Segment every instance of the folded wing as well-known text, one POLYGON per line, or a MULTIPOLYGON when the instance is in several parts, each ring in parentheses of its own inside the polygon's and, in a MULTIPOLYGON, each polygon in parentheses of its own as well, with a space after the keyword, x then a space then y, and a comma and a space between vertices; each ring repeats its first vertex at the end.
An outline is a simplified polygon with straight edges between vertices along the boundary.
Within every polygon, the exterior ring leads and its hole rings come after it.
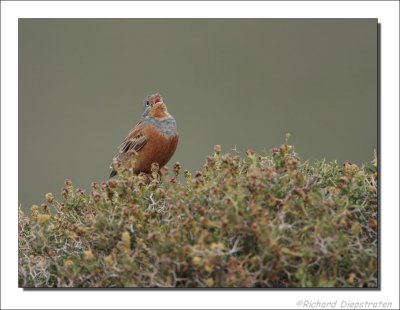
POLYGON ((123 162, 127 160, 134 154, 144 147, 148 140, 143 130, 145 125, 140 121, 131 131, 118 148, 120 150, 113 159, 113 162, 111 165, 112 171, 110 175, 110 178, 117 174, 113 166, 114 162, 123 162))

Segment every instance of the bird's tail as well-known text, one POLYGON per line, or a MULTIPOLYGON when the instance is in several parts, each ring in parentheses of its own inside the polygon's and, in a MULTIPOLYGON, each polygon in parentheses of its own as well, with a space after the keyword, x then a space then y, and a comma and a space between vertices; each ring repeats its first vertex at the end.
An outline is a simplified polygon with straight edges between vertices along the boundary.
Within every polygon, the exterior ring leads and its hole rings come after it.
POLYGON ((110 174, 109 178, 111 178, 117 175, 116 169, 115 171, 114 168, 110 174))

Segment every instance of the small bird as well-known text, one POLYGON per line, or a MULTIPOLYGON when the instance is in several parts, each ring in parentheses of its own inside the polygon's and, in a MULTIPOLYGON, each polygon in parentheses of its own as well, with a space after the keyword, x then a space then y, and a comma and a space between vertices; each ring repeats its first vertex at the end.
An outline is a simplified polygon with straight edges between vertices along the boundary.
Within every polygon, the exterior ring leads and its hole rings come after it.
POLYGON ((110 167, 112 170, 110 177, 111 178, 117 174, 114 165, 115 161, 121 164, 128 169, 132 169, 133 173, 138 174, 141 172, 150 173, 152 164, 157 163, 161 169, 171 158, 176 150, 179 138, 176 122, 172 115, 168 113, 167 108, 160 94, 156 93, 145 97, 142 115, 139 121, 136 125, 129 133, 120 146, 118 154, 114 157, 113 162, 110 167), (132 167, 132 159, 136 155, 136 161, 132 167))

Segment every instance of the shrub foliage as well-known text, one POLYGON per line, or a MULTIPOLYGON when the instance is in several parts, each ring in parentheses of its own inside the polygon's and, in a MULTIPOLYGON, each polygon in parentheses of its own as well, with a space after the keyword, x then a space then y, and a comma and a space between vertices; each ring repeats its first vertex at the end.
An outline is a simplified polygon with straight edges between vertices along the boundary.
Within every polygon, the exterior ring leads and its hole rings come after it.
POLYGON ((249 150, 243 158, 235 154, 222 154, 219 146, 215 146, 213 155, 207 157, 203 170, 192 174, 185 170, 180 183, 181 166, 176 162, 171 173, 154 165, 151 175, 133 175, 128 171, 119 169, 117 178, 99 184, 94 182, 90 193, 75 188, 70 180, 66 180, 62 191, 63 201, 57 202, 51 193, 46 195, 46 204, 31 207, 31 216, 26 216, 20 209, 19 224, 19 286, 24 287, 292 287, 377 287, 377 170, 376 159, 360 168, 349 162, 340 165, 335 162, 318 161, 312 164, 300 161, 292 146, 285 144, 267 154, 256 154, 249 150))

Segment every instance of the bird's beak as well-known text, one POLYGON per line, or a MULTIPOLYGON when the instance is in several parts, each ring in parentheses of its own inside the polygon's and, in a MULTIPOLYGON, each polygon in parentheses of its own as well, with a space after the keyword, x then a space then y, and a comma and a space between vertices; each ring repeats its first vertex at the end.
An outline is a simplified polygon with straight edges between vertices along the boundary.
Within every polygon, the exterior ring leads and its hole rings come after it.
POLYGON ((160 93, 157 93, 154 98, 154 104, 158 104, 163 103, 163 99, 162 98, 159 94, 160 93))

